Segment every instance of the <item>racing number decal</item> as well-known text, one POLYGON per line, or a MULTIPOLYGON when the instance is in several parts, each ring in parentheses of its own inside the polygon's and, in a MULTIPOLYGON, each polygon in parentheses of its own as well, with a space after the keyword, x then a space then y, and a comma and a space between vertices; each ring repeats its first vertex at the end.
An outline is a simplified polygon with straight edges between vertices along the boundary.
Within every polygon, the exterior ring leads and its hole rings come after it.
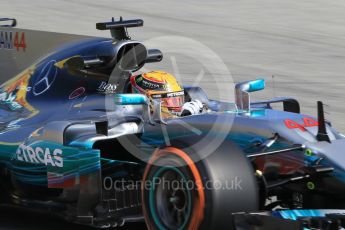
POLYGON ((25 32, 15 32, 13 36, 13 31, 0 31, 0 50, 3 49, 10 49, 8 50, 16 49, 18 52, 21 51, 25 52, 27 47, 25 35, 25 32))
POLYGON ((303 124, 300 124, 290 119, 287 119, 284 121, 287 128, 292 129, 299 129, 304 132, 307 131, 306 127, 314 127, 318 126, 318 122, 315 120, 314 119, 305 117, 304 119, 303 117, 303 124))
POLYGON ((25 37, 25 33, 23 32, 21 32, 20 39, 19 38, 19 32, 16 32, 14 40, 14 47, 16 47, 17 51, 21 51, 20 50, 21 47, 25 53, 26 46, 25 37))
POLYGON ((13 37, 13 33, 10 31, 0 31, 0 49, 13 49, 13 42, 12 44, 13 37))

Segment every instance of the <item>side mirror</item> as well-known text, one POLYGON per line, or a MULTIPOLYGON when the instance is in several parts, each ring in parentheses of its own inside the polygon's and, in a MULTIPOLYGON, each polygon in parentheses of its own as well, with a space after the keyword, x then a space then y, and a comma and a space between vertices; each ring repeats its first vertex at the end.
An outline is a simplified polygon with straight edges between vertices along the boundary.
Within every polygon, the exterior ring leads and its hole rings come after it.
POLYGON ((64 67, 69 70, 72 71, 79 71, 83 69, 84 69, 84 61, 80 56, 70 57, 64 64, 64 67))
POLYGON ((162 102, 159 100, 153 100, 153 119, 154 121, 159 123, 162 124, 168 124, 163 120, 162 115, 162 102))
POLYGON ((265 89, 265 80, 263 79, 259 79, 252 81, 248 82, 248 88, 247 92, 252 92, 259 91, 265 89))
POLYGON ((249 81, 236 84, 235 89, 236 107, 237 105, 238 110, 245 111, 250 111, 250 97, 249 93, 262 90, 265 88, 265 80, 263 79, 256 79, 258 80, 249 81))
POLYGON ((236 89, 240 88, 239 89, 244 92, 253 92, 263 90, 265 87, 265 80, 263 79, 256 79, 258 80, 254 80, 240 83, 236 84, 236 89))
POLYGON ((149 49, 148 51, 148 55, 145 62, 147 63, 151 63, 158 62, 162 61, 163 57, 163 55, 161 51, 157 49, 149 49))

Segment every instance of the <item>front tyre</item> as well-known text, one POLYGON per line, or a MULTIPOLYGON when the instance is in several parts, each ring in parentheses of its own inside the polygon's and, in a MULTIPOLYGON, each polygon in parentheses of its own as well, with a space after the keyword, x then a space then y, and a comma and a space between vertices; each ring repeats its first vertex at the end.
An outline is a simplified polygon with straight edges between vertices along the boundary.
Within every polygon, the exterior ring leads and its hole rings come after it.
POLYGON ((214 153, 199 161, 194 162, 190 156, 198 153, 196 151, 192 153, 176 147, 167 147, 156 151, 147 166, 144 174, 142 192, 143 210, 146 222, 149 229, 164 229, 168 230, 183 229, 233 229, 233 222, 231 213, 245 211, 256 211, 258 208, 258 191, 253 169, 244 154, 233 143, 225 143, 217 149, 214 153))

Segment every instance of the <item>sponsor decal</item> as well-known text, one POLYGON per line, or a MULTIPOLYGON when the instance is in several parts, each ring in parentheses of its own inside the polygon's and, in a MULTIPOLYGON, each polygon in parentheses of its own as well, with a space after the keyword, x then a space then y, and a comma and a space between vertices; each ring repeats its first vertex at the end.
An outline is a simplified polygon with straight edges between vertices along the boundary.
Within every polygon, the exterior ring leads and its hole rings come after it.
POLYGON ((307 131, 306 127, 317 127, 319 125, 317 121, 311 118, 306 117, 304 118, 303 119, 303 124, 299 124, 299 123, 290 119, 286 119, 284 122, 287 128, 292 129, 299 129, 304 132, 307 131))
POLYGON ((184 91, 178 91, 180 92, 175 92, 167 93, 167 97, 172 97, 183 96, 184 95, 184 91))
POLYGON ((163 87, 164 85, 156 83, 151 81, 146 81, 148 80, 144 79, 141 82, 141 83, 143 87, 143 88, 150 89, 158 89, 163 87))
POLYGON ((153 81, 144 78, 140 75, 135 77, 135 84, 139 86, 140 88, 154 90, 166 90, 166 84, 153 81))
POLYGON ((152 94, 152 96, 151 94, 152 98, 157 99, 161 99, 162 98, 162 94, 152 94))
POLYGON ((21 144, 17 150, 16 154, 16 158, 18 161, 36 164, 43 164, 47 166, 50 165, 50 166, 62 168, 63 166, 63 160, 62 156, 63 152, 60 148, 52 149, 44 147, 35 147, 27 146, 23 144, 21 144))
POLYGON ((33 87, 33 94, 36 96, 43 94, 45 92, 50 89, 50 88, 54 82, 58 73, 58 70, 55 65, 56 63, 56 61, 55 60, 47 62, 39 74, 38 80, 36 82, 33 87))
POLYGON ((116 92, 117 86, 117 85, 109 83, 102 81, 98 88, 97 87, 97 91, 103 93, 108 94, 112 94, 116 92))
POLYGON ((172 92, 161 94, 152 94, 152 98, 156 98, 154 99, 161 98, 169 98, 173 97, 184 96, 184 91, 180 91, 176 92, 172 92))
POLYGON ((0 49, 6 49, 11 50, 16 49, 17 52, 21 51, 25 52, 27 47, 25 36, 25 32, 15 32, 15 33, 12 31, 0 31, 0 49))
POLYGON ((69 100, 72 100, 77 98, 84 94, 86 90, 84 87, 80 87, 76 89, 69 95, 69 100))
POLYGON ((135 79, 136 83, 138 83, 142 81, 144 79, 142 78, 144 77, 140 76, 136 78, 135 79))

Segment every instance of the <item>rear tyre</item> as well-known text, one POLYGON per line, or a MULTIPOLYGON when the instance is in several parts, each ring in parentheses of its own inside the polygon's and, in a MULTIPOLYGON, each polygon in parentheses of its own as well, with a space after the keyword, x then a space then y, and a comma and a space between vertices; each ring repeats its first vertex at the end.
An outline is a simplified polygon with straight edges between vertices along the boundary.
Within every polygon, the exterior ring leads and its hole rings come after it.
POLYGON ((187 152, 183 149, 176 147, 167 147, 156 151, 147 166, 144 174, 142 191, 143 211, 147 225, 149 229, 165 229, 169 230, 178 229, 233 229, 233 220, 230 213, 246 211, 257 211, 259 203, 258 200, 258 190, 253 168, 241 150, 231 143, 223 143, 214 153, 199 161, 194 162, 190 156, 197 154, 197 151, 193 152, 187 152))

